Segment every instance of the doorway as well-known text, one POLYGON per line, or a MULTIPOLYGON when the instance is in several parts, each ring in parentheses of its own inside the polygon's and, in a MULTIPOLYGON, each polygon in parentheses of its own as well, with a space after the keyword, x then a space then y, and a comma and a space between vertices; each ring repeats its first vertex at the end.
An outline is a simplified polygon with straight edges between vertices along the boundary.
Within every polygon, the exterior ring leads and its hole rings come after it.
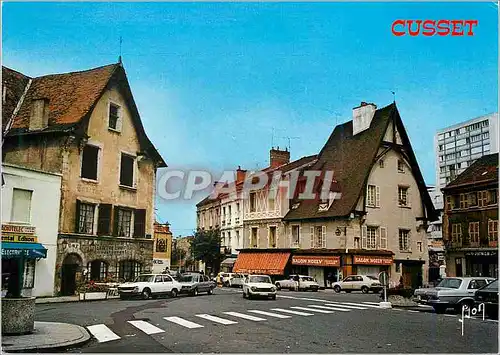
POLYGON ((76 290, 76 276, 78 271, 82 264, 81 258, 76 254, 70 254, 65 257, 63 262, 61 274, 61 296, 71 296, 75 294, 76 290))

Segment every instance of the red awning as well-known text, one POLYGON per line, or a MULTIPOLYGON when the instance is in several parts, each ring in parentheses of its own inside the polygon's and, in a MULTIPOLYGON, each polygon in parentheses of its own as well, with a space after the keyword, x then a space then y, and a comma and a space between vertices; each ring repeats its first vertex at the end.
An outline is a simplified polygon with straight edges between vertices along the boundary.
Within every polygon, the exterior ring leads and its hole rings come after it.
POLYGON ((275 275, 284 275, 284 270, 290 258, 290 253, 272 253, 268 252, 256 253, 248 253, 240 252, 234 265, 233 272, 241 273, 275 275))

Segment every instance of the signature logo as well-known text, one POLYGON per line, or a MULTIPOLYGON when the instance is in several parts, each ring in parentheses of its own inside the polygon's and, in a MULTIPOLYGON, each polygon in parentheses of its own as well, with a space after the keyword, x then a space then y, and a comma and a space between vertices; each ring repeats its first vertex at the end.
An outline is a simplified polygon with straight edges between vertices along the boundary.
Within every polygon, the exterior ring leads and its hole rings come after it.
POLYGON ((412 36, 417 36, 421 35, 426 36, 436 36, 434 35, 442 36, 474 36, 474 29, 478 24, 478 20, 408 20, 398 19, 393 22, 392 27, 392 32, 394 36, 403 36, 407 35, 412 36))
POLYGON ((464 322, 466 318, 470 319, 472 313, 472 316, 476 316, 482 312, 482 316, 483 322, 485 319, 485 305, 486 304, 482 303, 478 305, 476 306, 478 307, 470 307, 467 305, 463 305, 462 307, 462 311, 461 318, 458 320, 461 324, 461 335, 464 336, 464 322))

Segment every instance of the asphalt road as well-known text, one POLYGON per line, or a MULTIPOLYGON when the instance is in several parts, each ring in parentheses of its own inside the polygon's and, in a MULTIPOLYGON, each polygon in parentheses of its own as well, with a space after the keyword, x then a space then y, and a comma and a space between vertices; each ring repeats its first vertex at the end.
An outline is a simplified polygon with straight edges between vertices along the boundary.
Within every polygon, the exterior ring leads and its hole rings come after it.
POLYGON ((94 333, 94 339, 80 348, 67 349, 67 352, 100 353, 147 353, 162 352, 185 353, 426 353, 498 353, 498 322, 479 318, 465 319, 463 337, 458 315, 452 314, 436 314, 425 308, 409 309, 379 309, 376 305, 380 300, 377 294, 335 294, 329 291, 311 292, 297 292, 281 291, 277 300, 244 300, 239 289, 218 288, 213 295, 185 296, 152 300, 116 300, 37 305, 36 320, 74 323, 86 327, 94 333), (249 315, 260 319, 248 319, 249 315), (133 324, 128 321, 140 321, 133 324))

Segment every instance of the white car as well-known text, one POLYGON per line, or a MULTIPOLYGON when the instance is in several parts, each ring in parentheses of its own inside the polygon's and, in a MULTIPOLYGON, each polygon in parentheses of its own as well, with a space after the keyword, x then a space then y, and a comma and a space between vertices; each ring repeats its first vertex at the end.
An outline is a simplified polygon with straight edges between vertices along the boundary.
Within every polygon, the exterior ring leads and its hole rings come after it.
POLYGON ((144 299, 148 299, 153 296, 164 295, 169 295, 173 297, 177 296, 182 287, 180 283, 167 274, 141 274, 134 281, 121 284, 118 287, 118 291, 121 299, 136 297, 141 297, 144 299))
POLYGON ((267 275, 249 275, 245 280, 243 284, 243 297, 249 299, 255 297, 269 297, 274 300, 276 299, 277 288, 273 284, 271 278, 267 275))
POLYGON ((332 285, 335 292, 340 293, 338 292, 344 291, 349 294, 352 291, 360 291, 367 294, 370 290, 377 294, 383 288, 377 277, 373 276, 361 275, 350 275, 343 279, 342 281, 336 282, 332 285))
POLYGON ((275 284, 278 290, 282 289, 297 290, 303 290, 308 291, 306 290, 318 291, 320 286, 313 277, 305 275, 289 275, 291 276, 287 279, 276 281, 275 284))
POLYGON ((242 287, 243 285, 244 280, 244 276, 243 274, 233 273, 228 273, 222 278, 223 282, 223 286, 228 287, 242 287))

